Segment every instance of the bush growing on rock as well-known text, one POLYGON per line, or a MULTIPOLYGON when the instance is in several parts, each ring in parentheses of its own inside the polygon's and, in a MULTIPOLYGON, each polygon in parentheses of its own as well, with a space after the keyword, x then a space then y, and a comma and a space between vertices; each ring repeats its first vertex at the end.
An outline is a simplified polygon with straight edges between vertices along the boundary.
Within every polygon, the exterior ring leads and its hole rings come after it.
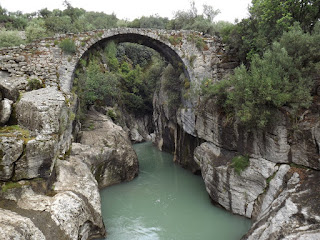
POLYGON ((28 79, 28 86, 30 90, 35 90, 39 89, 43 87, 43 83, 39 80, 34 78, 32 79, 28 79))
POLYGON ((257 54, 252 57, 251 65, 249 70, 243 65, 235 69, 234 75, 217 83, 210 82, 206 80, 203 83, 202 91, 205 96, 209 98, 215 96, 220 107, 228 114, 250 129, 257 128, 266 128, 272 121, 276 110, 285 108, 288 113, 295 119, 301 109, 307 108, 311 105, 312 99, 310 91, 313 84, 311 76, 316 72, 319 56, 319 44, 316 43, 320 35, 316 34, 312 35, 305 33, 298 27, 294 27, 287 33, 285 33, 279 42, 275 42, 261 57, 257 54))
POLYGON ((250 162, 249 161, 249 156, 247 155, 238 155, 240 156, 236 156, 232 159, 232 163, 231 165, 234 169, 237 174, 240 175, 240 174, 244 169, 248 167, 250 162))
POLYGON ((0 48, 2 47, 6 47, 19 46, 20 44, 24 44, 24 40, 17 34, 19 33, 15 31, 11 31, 1 30, 0 33, 0 48))
POLYGON ((77 49, 74 41, 70 39, 65 39, 60 42, 59 46, 65 53, 70 54, 74 54, 76 52, 76 48, 77 49))

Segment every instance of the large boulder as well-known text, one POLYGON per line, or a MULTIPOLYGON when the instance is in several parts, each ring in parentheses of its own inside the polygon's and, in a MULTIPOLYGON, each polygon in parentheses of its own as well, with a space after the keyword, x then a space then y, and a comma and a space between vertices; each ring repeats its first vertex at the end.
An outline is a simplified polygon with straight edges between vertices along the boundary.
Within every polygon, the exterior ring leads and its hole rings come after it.
POLYGON ((80 159, 72 158, 68 160, 58 160, 56 167, 57 179, 52 185, 39 180, 21 181, 16 183, 0 193, 1 200, 0 205, 16 213, 9 215, 10 221, 1 220, 5 218, 0 215, 0 239, 29 239, 27 236, 31 236, 31 239, 44 239, 48 240, 63 239, 89 239, 105 237, 106 233, 101 214, 101 205, 98 185, 88 165, 80 159), (19 223, 20 219, 25 219, 30 222, 24 229, 20 229, 19 223), (11 229, 10 238, 2 238, 1 232, 5 233, 11 229), (28 235, 20 238, 20 234, 29 229, 28 235), (43 238, 33 237, 33 234, 43 236, 43 238))
POLYGON ((58 142, 56 136, 40 135, 26 142, 24 152, 20 159, 15 164, 15 170, 13 178, 15 181, 23 179, 30 179, 40 177, 44 178, 48 178, 52 171, 55 162, 59 153, 58 150, 58 142))
POLYGON ((121 127, 115 124, 106 116, 92 109, 87 115, 86 125, 90 127, 83 131, 80 143, 74 143, 72 146, 72 154, 76 157, 84 159, 90 165, 94 175, 98 181, 100 187, 104 187, 124 181, 131 181, 138 173, 139 169, 138 160, 135 152, 132 147, 131 143, 127 134, 121 127))
POLYGON ((8 210, 0 209, 0 238, 3 240, 10 240, 14 239, 19 240, 31 239, 38 240, 46 240, 45 236, 43 234, 34 224, 30 218, 24 217, 14 212, 8 210))
POLYGON ((19 124, 29 130, 36 134, 62 134, 65 129, 68 122, 68 115, 69 113, 66 104, 66 100, 62 92, 58 91, 55 87, 48 87, 24 93, 19 101, 16 106, 16 116, 19 124))
POLYGON ((72 122, 74 118, 73 107, 74 109, 73 103, 69 96, 65 95, 54 87, 48 87, 24 93, 19 101, 16 105, 16 117, 20 126, 28 130, 30 136, 26 139, 24 139, 25 145, 24 154, 16 164, 14 176, 13 180, 30 179, 40 177, 48 178, 51 174, 57 158, 62 156, 70 149, 72 138, 72 122))
POLYGON ((22 90, 26 88, 28 83, 27 79, 23 77, 14 77, 10 76, 8 72, 2 71, 0 69, 0 92, 2 92, 3 97, 6 98, 7 98, 15 102, 19 97, 19 90, 22 90))

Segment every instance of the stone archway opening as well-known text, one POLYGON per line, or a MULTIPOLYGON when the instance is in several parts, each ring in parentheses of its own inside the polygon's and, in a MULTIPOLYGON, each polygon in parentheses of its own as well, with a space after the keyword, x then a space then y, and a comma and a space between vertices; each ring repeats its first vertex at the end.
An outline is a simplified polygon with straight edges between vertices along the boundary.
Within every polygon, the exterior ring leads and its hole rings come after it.
MULTIPOLYGON (((157 129, 157 121, 167 121, 166 127, 170 125, 169 122, 176 124, 176 112, 181 104, 183 96, 182 90, 187 82, 190 86, 189 74, 186 67, 176 51, 164 43, 150 37, 137 34, 119 34, 99 41, 94 44, 84 53, 80 59, 75 72, 74 84, 85 86, 86 84, 81 78, 91 81, 88 77, 93 68, 91 61, 95 61, 100 67, 107 81, 112 82, 117 82, 118 86, 110 86, 116 88, 116 100, 110 101, 106 99, 99 99, 95 102, 88 102, 88 99, 80 99, 80 101, 87 101, 86 104, 93 105, 101 105, 97 108, 108 115, 115 121, 129 130, 130 135, 132 142, 138 142, 146 140, 151 140, 151 133, 156 133, 167 136, 165 140, 166 145, 162 142, 160 148, 173 152, 175 133, 173 128, 157 129), (153 67, 153 59, 145 66, 131 66, 130 61, 124 62, 120 62, 119 58, 114 58, 116 69, 112 69, 114 63, 108 59, 104 59, 109 57, 107 51, 111 43, 117 46, 127 46, 123 44, 134 44, 152 49, 159 54, 158 59, 160 55, 166 65, 162 66, 161 75, 157 76, 157 83, 149 84, 148 81, 154 81, 154 79, 137 79, 140 71, 145 71, 150 72, 150 66, 153 67), (139 105, 141 101, 149 105, 147 110, 135 105, 139 105), (94 60, 96 54, 98 61, 94 60), (130 65, 128 70, 124 69, 130 65), (79 74, 79 70, 84 73, 79 74)), ((78 94, 81 98, 88 93, 78 94)), ((103 83, 99 88, 103 88, 103 83)), ((102 74, 96 77, 104 76, 102 74)), ((113 91, 109 96, 115 93, 113 91)), ((150 50, 145 50, 151 52, 150 50)))

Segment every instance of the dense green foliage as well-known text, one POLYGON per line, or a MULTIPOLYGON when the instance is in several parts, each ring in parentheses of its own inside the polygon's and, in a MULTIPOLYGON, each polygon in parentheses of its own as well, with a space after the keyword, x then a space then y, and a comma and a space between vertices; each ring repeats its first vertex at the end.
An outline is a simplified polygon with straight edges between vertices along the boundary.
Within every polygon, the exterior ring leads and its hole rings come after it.
POLYGON ((81 111, 85 112, 90 105, 113 106, 117 106, 135 115, 152 114, 152 99, 156 86, 164 67, 164 63, 159 54, 148 48, 143 46, 131 43, 122 43, 117 45, 113 42, 109 42, 100 52, 104 53, 99 55, 99 50, 91 53, 87 60, 82 60, 76 74, 74 85, 74 89, 81 100, 81 111))
POLYGON ((227 119, 236 120, 250 129, 267 127, 274 120, 274 113, 280 109, 287 112, 294 120, 301 110, 310 106, 312 101, 311 89, 315 86, 313 80, 320 72, 320 25, 319 21, 320 15, 320 1, 304 0, 300 1, 294 0, 285 1, 265 0, 253 0, 249 11, 251 16, 234 26, 226 27, 221 31, 225 40, 231 46, 237 49, 239 60, 245 64, 236 69, 233 75, 215 84, 209 79, 204 80, 202 86, 202 92, 207 99, 214 97, 221 108, 227 115, 227 119))
MULTIPOLYGON (((211 34, 217 31, 221 31, 224 27, 226 23, 214 23, 213 19, 220 12, 207 5, 203 5, 203 13, 199 15, 192 0, 190 9, 185 11, 177 11, 173 19, 164 18, 157 15, 151 16, 146 16, 130 21, 118 19, 115 14, 107 14, 100 12, 88 12, 84 9, 73 7, 68 1, 64 1, 65 9, 63 10, 55 9, 51 11, 46 8, 37 12, 24 14, 21 12, 9 12, 0 6, 0 29, 6 30, 25 31, 28 42, 45 37, 52 36, 56 33, 74 33, 100 29, 105 29, 119 27, 146 28, 169 29, 177 30, 180 29, 186 29, 195 30, 211 34)), ((15 39, 10 45, 17 44, 15 39)))
POLYGON ((238 49, 239 59, 246 64, 249 63, 253 55, 257 53, 261 56, 266 49, 271 45, 273 41, 277 41, 281 38, 282 34, 290 29, 296 21, 298 22, 304 32, 312 32, 317 22, 319 22, 320 14, 320 1, 316 0, 253 0, 252 5, 249 9, 250 17, 242 20, 242 21, 233 27, 233 29, 228 31, 227 37, 229 45, 238 49))
POLYGON ((19 46, 19 45, 24 43, 23 39, 20 37, 17 31, 0 31, 0 47, 4 47, 19 46))
POLYGON ((250 163, 249 160, 249 156, 245 155, 246 156, 238 155, 240 156, 235 156, 232 160, 231 166, 233 167, 235 172, 239 175, 240 175, 240 173, 248 167, 250 163))
POLYGON ((181 70, 178 70, 174 68, 170 63, 164 70, 163 75, 164 76, 163 87, 168 97, 168 108, 170 112, 170 114, 175 114, 175 113, 180 106, 181 102, 181 95, 182 85, 185 81, 185 76, 182 72, 181 70))
POLYGON ((68 54, 72 54, 76 52, 76 47, 75 42, 71 39, 68 38, 63 40, 59 43, 59 46, 64 52, 68 54))
POLYGON ((320 73, 320 47, 319 43, 320 37, 319 26, 316 26, 312 34, 304 33, 298 24, 294 24, 289 31, 284 33, 278 42, 274 42, 271 48, 265 51, 262 57, 257 54, 252 56, 249 70, 243 65, 236 69, 233 75, 226 79, 218 83, 214 84, 208 80, 205 80, 202 87, 204 95, 208 98, 216 96, 218 103, 222 108, 231 118, 239 120, 243 124, 250 128, 264 128, 273 120, 274 112, 283 107, 287 107, 286 109, 294 119, 300 109, 309 107, 311 103, 312 99, 310 90, 313 85, 312 76, 320 73))

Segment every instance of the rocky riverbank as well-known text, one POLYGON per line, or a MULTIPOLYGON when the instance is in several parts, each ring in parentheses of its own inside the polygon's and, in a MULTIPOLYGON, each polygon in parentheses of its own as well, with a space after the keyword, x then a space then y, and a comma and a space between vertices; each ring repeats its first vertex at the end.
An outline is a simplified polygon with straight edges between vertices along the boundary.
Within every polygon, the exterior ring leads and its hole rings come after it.
MULTIPOLYGON (((77 101, 74 96, 64 94, 55 88, 40 88, 42 89, 24 92, 21 97, 9 99, 11 108, 2 108, 1 113, 9 112, 2 124, 8 124, 9 119, 19 124, 3 126, 0 132, 0 151, 1 155, 0 168, 1 189, 0 196, 0 233, 1 239, 92 239, 106 236, 106 232, 101 215, 101 208, 99 188, 124 181, 132 180, 138 173, 138 162, 127 133, 120 127, 116 125, 106 116, 93 111, 89 113, 88 121, 91 127, 81 133, 80 143, 73 143, 73 136, 77 133, 74 118, 77 101)), ((7 100, 2 100, 1 104, 6 105, 7 100)))

